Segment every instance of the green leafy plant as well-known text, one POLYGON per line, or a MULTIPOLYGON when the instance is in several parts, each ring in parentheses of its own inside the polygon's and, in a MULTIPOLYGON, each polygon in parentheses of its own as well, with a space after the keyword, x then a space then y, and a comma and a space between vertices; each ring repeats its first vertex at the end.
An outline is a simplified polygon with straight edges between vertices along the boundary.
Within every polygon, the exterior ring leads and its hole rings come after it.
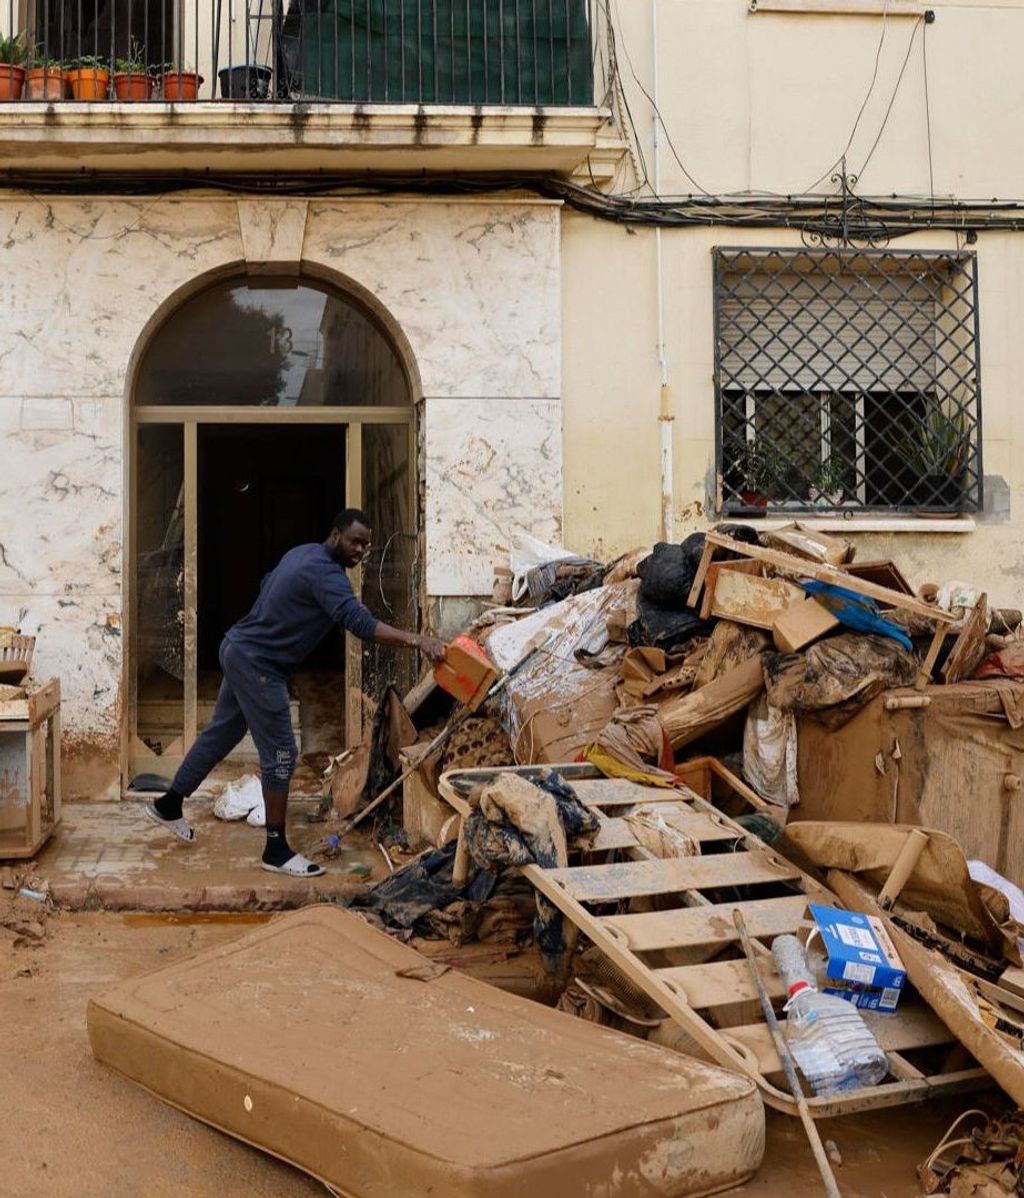
POLYGON ((33 48, 29 63, 33 69, 44 69, 49 72, 60 72, 65 69, 65 65, 61 60, 50 57, 45 53, 45 46, 37 45, 33 48))
POLYGON ((115 69, 117 73, 126 74, 145 74, 150 73, 145 58, 144 48, 133 38, 130 43, 126 57, 115 59, 115 69))
POLYGON ((101 57, 85 55, 75 60, 72 65, 74 69, 100 71, 110 72, 111 65, 109 60, 101 57))
POLYGON ((954 476, 961 474, 966 465, 971 449, 971 430, 963 413, 950 414, 937 402, 931 402, 924 416, 901 444, 901 451, 907 464, 919 477, 954 476))
POLYGON ((0 64, 15 66, 23 66, 29 57, 29 46, 24 32, 7 37, 0 36, 0 64))
POLYGON ((745 449, 738 455, 735 464, 742 476, 742 491, 769 497, 775 497, 781 486, 786 472, 785 462, 774 448, 754 441, 749 443, 745 449))
POLYGON ((830 456, 822 460, 810 483, 811 489, 826 497, 830 497, 843 492, 845 485, 845 470, 842 462, 830 456))

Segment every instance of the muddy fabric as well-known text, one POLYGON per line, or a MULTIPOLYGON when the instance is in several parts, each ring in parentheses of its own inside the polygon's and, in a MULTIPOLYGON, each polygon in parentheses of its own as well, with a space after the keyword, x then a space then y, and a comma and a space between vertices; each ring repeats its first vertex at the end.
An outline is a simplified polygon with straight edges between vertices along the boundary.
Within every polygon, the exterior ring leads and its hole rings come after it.
POLYGON ((454 885, 451 881, 456 845, 452 840, 444 847, 427 853, 409 863, 362 895, 356 897, 351 904, 352 908, 374 911, 388 927, 410 929, 428 912, 446 908, 464 896, 472 902, 482 902, 491 896, 497 885, 497 876, 482 869, 476 870, 465 887, 454 885))
POLYGON ((685 646, 694 639, 708 636, 713 629, 713 621, 702 620, 693 610, 664 607, 640 596, 637 603, 638 617, 627 629, 628 642, 633 647, 648 645, 670 651, 685 646))
POLYGON ((743 772, 748 782, 764 798, 780 807, 792 807, 799 803, 797 730, 794 714, 771 706, 763 694, 749 709, 744 732, 743 751, 743 772))
MULTIPOLYGON (((937 923, 964 935, 1016 963, 1019 959, 1015 923, 1009 935, 999 925, 1009 918, 1009 904, 1001 894, 997 915, 987 906, 977 885, 972 881, 964 854, 954 839, 935 829, 925 829, 929 840, 900 895, 897 907, 928 913, 937 923)), ((883 887, 911 831, 911 826, 862 823, 820 823, 811 821, 787 825, 787 838, 804 852, 810 861, 821 869, 836 869, 860 876, 875 892, 883 887)))
POLYGON ((686 831, 678 812, 674 812, 669 804, 641 804, 622 817, 624 822, 635 837, 639 844, 660 859, 688 857, 700 855, 700 843, 686 831))
POLYGON ((761 655, 771 647, 771 635, 760 629, 741 625, 725 619, 717 621, 694 679, 694 689, 701 688, 736 667, 753 658, 761 655))
POLYGON ((728 671, 700 689, 659 705, 659 715, 674 749, 679 749, 718 727, 749 705, 763 689, 764 681, 761 658, 753 658, 728 671))
POLYGON ((830 728, 841 727, 864 705, 886 688, 904 686, 913 682, 918 668, 914 657, 890 638, 848 633, 819 642, 800 654, 770 654, 765 657, 764 670, 768 701, 774 707, 784 711, 813 712, 830 728))
POLYGON ((1024 679, 1024 639, 1013 643, 988 656, 974 671, 974 678, 1008 677, 1006 678, 1024 679))
POLYGON ((670 784, 674 783, 674 760, 670 743, 655 707, 639 707, 618 710, 587 751, 596 747, 636 773, 660 775, 670 784))
MULTIPOLYGON (((599 818, 581 803, 572 789, 556 773, 533 782, 513 774, 503 774, 478 789, 470 798, 473 809, 464 825, 463 834, 472 861, 482 869, 494 872, 505 868, 533 864, 548 868, 563 867, 568 863, 568 845, 591 840, 599 828, 599 818)), ((535 937, 546 968, 553 974, 558 973, 566 948, 560 911, 538 892, 535 937)))

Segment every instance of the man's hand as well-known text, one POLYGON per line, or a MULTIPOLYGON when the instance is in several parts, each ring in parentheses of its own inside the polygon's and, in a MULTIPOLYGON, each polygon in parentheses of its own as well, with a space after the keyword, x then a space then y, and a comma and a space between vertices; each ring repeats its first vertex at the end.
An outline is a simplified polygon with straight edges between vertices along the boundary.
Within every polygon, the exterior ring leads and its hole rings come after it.
POLYGON ((435 665, 444 660, 446 645, 439 639, 431 636, 421 635, 418 639, 418 647, 423 654, 435 665))

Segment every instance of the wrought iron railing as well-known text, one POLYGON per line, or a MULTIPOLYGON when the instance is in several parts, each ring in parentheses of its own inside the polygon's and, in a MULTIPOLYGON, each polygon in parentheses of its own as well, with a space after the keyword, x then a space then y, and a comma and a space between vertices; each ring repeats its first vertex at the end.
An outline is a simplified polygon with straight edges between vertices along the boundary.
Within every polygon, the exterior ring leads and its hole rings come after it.
POLYGON ((714 252, 716 436, 719 510, 748 514, 798 511, 850 515, 860 511, 973 512, 983 504, 976 258, 972 252, 844 250, 718 249, 714 252))
POLYGON ((0 0, 0 101, 104 101, 249 99, 268 102, 335 101, 360 104, 586 106, 594 105, 595 24, 605 0, 0 0))

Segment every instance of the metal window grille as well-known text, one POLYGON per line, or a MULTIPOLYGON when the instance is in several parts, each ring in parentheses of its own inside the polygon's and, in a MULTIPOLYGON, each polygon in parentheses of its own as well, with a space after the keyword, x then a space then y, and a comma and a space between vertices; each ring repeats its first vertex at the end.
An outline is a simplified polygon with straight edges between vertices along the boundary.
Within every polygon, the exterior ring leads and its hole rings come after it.
POLYGON ((714 250, 716 442, 719 511, 741 514, 806 511, 851 515, 861 511, 974 512, 983 505, 976 256, 972 253, 834 249, 718 249, 714 250))

